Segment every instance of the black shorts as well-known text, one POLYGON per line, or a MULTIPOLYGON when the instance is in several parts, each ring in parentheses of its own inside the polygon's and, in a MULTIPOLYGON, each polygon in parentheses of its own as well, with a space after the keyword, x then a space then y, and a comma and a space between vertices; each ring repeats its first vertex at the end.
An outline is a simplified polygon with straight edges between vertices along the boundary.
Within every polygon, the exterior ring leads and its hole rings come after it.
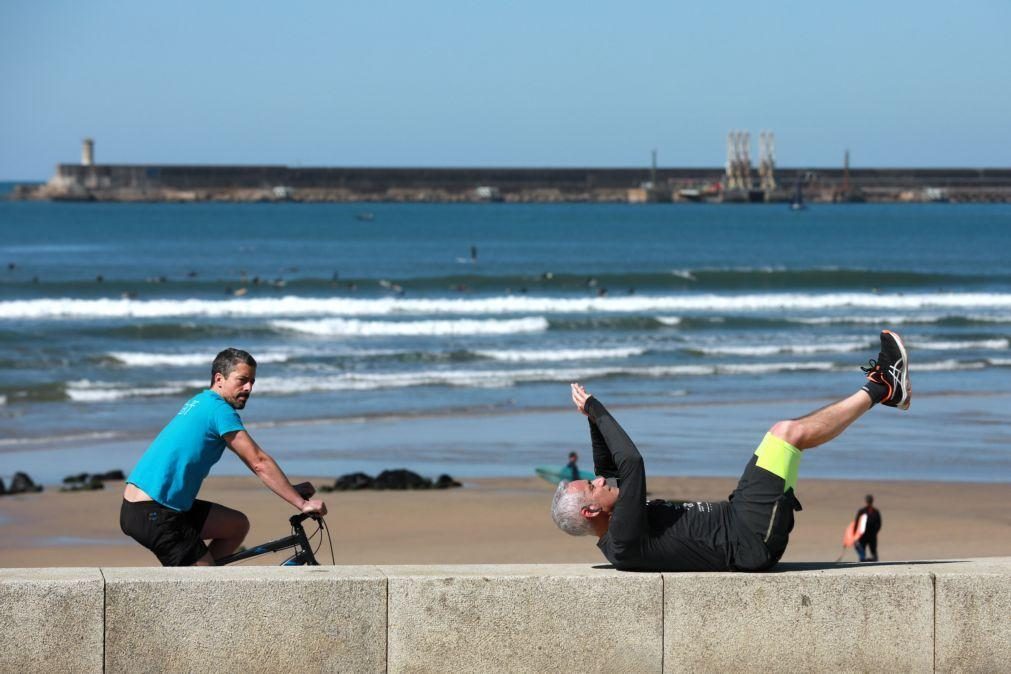
POLYGON ((785 490, 785 479, 757 465, 758 457, 752 456, 735 490, 730 496, 731 541, 734 560, 733 565, 736 570, 747 571, 761 571, 769 569, 777 563, 784 553, 794 524, 794 512, 803 509, 792 488, 785 490))
POLYGON ((129 502, 124 499, 121 508, 120 525, 123 532, 154 553, 163 566, 190 566, 205 555, 208 549, 200 535, 213 503, 196 499, 189 511, 176 511, 153 501, 129 502))

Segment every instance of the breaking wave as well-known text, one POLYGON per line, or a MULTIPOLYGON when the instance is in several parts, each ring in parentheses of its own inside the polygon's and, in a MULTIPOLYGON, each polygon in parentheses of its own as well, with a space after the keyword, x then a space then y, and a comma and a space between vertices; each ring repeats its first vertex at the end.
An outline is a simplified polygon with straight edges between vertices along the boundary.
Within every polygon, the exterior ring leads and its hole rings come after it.
POLYGON ((0 319, 160 319, 168 317, 342 317, 385 316, 616 313, 738 312, 763 311, 810 311, 848 308, 899 311, 934 309, 1011 309, 1011 293, 953 292, 892 294, 828 292, 824 293, 783 293, 642 295, 585 298, 512 296, 477 298, 414 299, 394 298, 320 298, 289 296, 283 298, 142 300, 128 299, 37 299, 0 302, 0 319))

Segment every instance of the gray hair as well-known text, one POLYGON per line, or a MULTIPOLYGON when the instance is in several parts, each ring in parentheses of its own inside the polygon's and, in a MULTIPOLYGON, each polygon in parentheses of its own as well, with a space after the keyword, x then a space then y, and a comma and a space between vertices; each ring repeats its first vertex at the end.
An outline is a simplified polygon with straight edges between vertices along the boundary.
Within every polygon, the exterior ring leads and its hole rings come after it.
POLYGON ((551 510, 552 519, 559 528, 566 533, 575 536, 588 535, 594 532, 590 521, 581 514, 582 508, 590 504, 584 493, 569 493, 565 490, 570 483, 563 480, 559 484, 554 495, 551 510))

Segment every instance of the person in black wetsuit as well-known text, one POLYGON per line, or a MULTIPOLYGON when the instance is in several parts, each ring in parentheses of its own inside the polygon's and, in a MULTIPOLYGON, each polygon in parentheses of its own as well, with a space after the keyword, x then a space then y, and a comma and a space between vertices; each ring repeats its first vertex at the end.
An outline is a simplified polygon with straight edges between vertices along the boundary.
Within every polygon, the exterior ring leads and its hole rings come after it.
POLYGON ((866 516, 863 533, 856 542, 854 546, 860 561, 878 561, 877 544, 877 535, 881 528, 882 521, 880 511, 873 504, 875 499, 869 493, 865 498, 866 506, 857 511, 855 521, 858 525, 862 516, 866 516))
POLYGON ((724 502, 688 502, 646 501, 645 464, 635 445, 606 408, 577 383, 571 385, 572 399, 578 410, 588 417, 597 479, 560 482, 552 502, 552 517, 561 530, 573 535, 596 535, 603 554, 617 569, 651 571, 764 571, 775 565, 784 554, 800 503, 794 495, 801 452, 832 440, 877 403, 908 410, 910 399, 908 357, 902 341, 896 333, 886 330, 881 333, 881 353, 866 369, 867 381, 855 394, 798 419, 781 421, 773 425, 749 461, 735 491, 724 502))
POLYGON ((568 458, 568 462, 563 472, 570 477, 570 481, 579 480, 579 471, 577 463, 578 461, 578 454, 574 451, 569 453, 568 458))

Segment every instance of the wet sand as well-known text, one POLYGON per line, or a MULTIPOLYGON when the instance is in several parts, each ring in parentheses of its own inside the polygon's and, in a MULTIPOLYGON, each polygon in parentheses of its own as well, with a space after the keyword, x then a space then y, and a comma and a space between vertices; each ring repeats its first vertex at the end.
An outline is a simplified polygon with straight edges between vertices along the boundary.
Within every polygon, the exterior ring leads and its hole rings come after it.
MULTIPOLYGON (((553 486, 535 477, 467 480, 463 488, 445 491, 325 493, 330 513, 328 517, 337 564, 522 563, 604 562, 591 537, 573 538, 555 529, 548 512, 553 486)), ((878 540, 881 561, 945 559, 1011 555, 1011 484, 823 480, 802 478, 797 493, 803 505, 784 562, 832 562, 840 555, 843 530, 870 492, 883 513, 883 528, 878 540)), ((118 523, 122 483, 108 483, 104 491, 73 493, 54 492, 0 497, 0 567, 157 566, 155 557, 120 532, 118 523)), ((249 515, 253 525, 246 544, 257 543, 288 534, 287 517, 295 512, 252 477, 219 477, 206 480, 200 497, 240 509, 249 515)), ((650 497, 692 500, 723 500, 737 482, 732 478, 658 478, 650 478, 650 497)), ((271 556, 246 563, 277 564, 281 557, 271 556)), ((326 542, 317 557, 327 564, 331 558, 326 542)), ((854 551, 847 550, 843 561, 857 561, 854 551)), ((315 479, 317 486, 331 481, 315 479)))

